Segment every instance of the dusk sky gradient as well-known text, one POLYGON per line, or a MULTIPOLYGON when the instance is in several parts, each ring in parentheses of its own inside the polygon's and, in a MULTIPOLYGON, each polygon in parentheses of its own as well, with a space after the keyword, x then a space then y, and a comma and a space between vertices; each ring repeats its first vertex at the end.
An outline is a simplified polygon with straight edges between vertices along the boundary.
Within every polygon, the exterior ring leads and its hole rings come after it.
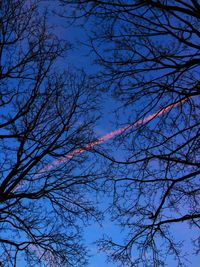
MULTIPOLYGON (((121 115, 117 124, 123 126, 116 129, 113 126, 110 122, 115 119, 113 111, 118 104, 117 99, 116 101, 107 93, 103 94, 101 106, 102 110, 101 109, 102 116, 94 131, 96 139, 85 146, 74 150, 72 152, 65 155, 52 161, 48 161, 43 166, 37 173, 33 174, 31 182, 34 183, 34 179, 42 174, 52 170, 57 167, 63 168, 61 165, 73 159, 83 153, 94 152, 95 147, 105 143, 105 148, 107 140, 108 141, 112 142, 112 138, 119 136, 124 133, 143 125, 143 124, 150 123, 154 124, 157 119, 181 106, 184 106, 190 97, 184 98, 173 103, 165 106, 158 110, 151 109, 153 113, 147 112, 148 115, 133 114, 131 122, 131 116, 121 115)), ((67 22, 65 18, 61 18, 52 12, 49 23, 56 24, 55 31, 58 36, 72 43, 73 49, 69 49, 67 58, 61 58, 58 64, 58 69, 72 68, 83 69, 88 74, 98 73, 99 66, 94 64, 94 55, 89 53, 89 48, 82 43, 87 43, 87 32, 82 28, 72 25, 68 26, 67 22)), ((88 267, 118 267, 119 263, 112 263, 107 261, 106 253, 99 252, 95 242, 104 235, 112 236, 114 240, 121 242, 127 234, 126 229, 121 229, 117 223, 112 222, 111 219, 106 211, 108 206, 112 201, 108 196, 100 195, 101 201, 100 208, 105 214, 105 219, 102 224, 95 222, 88 226, 83 228, 83 240, 89 249, 89 253, 90 257, 88 267)), ((172 225, 174 237, 178 240, 180 240, 185 237, 190 238, 194 238, 198 235, 197 231, 190 231, 188 224, 184 223, 176 224, 172 225)), ((200 260, 195 254, 192 259, 188 259, 189 261, 187 267, 200 267, 200 260)), ((27 186, 30 183, 26 180, 14 188, 12 192, 16 192, 22 188, 27 186)), ((51 8, 56 10, 57 1, 44 1, 44 5, 51 5, 51 8)), ((169 256, 168 267, 175 267, 173 258, 169 256)), ((185 246, 183 251, 191 253, 192 249, 191 245, 185 246)), ((39 258, 43 251, 37 251, 39 258)), ((21 261, 22 267, 25 266, 23 258, 21 261)), ((112 153, 121 154, 118 150, 112 153)), ((43 260, 42 266, 47 266, 43 260)), ((92 25, 87 25, 88 29, 92 25)), ((30 249, 35 250, 34 246, 30 249)), ((158 101, 159 105, 162 101, 158 101)), ((58 267, 62 266, 54 266, 58 267)))

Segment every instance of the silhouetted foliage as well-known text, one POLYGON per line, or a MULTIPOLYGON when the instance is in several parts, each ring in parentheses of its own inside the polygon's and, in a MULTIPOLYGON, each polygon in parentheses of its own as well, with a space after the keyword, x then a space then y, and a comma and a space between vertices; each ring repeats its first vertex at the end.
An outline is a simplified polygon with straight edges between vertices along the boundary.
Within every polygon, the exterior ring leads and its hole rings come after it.
MULTIPOLYGON (((180 104, 162 115, 151 120, 125 133, 118 139, 119 143, 126 151, 126 160, 119 160, 108 154, 103 155, 111 161, 109 178, 107 180, 113 183, 114 199, 111 209, 113 220, 119 221, 123 229, 128 229, 129 233, 123 244, 117 244, 113 239, 101 240, 102 249, 106 250, 114 261, 121 261, 123 266, 139 266, 143 264, 147 266, 164 266, 168 255, 173 254, 180 267, 184 260, 181 243, 173 236, 172 225, 179 223, 182 228, 183 222, 187 222, 194 231, 200 227, 199 192, 199 183, 200 165, 199 156, 200 150, 199 127, 200 123, 199 110, 200 78, 199 74, 200 58, 200 1, 145 0, 137 1, 120 0, 114 1, 95 1, 79 0, 69 1, 61 0, 63 6, 70 4, 71 15, 62 13, 63 16, 79 19, 79 23, 84 23, 87 31, 87 20, 92 24, 89 41, 89 45, 96 56, 96 62, 102 66, 101 73, 95 77, 98 88, 111 90, 115 98, 122 101, 122 107, 117 114, 124 110, 130 124, 174 103, 180 104)), ((199 237, 193 240, 195 252, 199 253, 199 237)))
POLYGON ((40 263, 50 266, 84 266, 87 261, 87 254, 85 248, 82 244, 80 222, 85 223, 91 217, 99 218, 92 203, 87 198, 90 187, 94 186, 97 175, 92 167, 92 163, 86 155, 78 155, 74 158, 67 155, 76 149, 80 149, 92 140, 93 134, 92 128, 96 119, 93 113, 96 103, 96 94, 93 93, 84 73, 79 72, 73 73, 68 70, 59 73, 59 69, 64 69, 64 63, 60 59, 71 46, 56 36, 48 18, 48 13, 45 7, 38 1, 8 0, 1 1, 0 40, 0 160, 1 167, 0 206, 0 258, 1 266, 23 266, 22 258, 27 262, 28 266, 35 266, 40 263))

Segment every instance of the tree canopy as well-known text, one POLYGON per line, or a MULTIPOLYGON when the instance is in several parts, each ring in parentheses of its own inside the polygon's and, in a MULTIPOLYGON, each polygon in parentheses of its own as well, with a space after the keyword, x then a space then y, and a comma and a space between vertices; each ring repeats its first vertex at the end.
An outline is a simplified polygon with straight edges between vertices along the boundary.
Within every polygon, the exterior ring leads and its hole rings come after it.
MULTIPOLYGON (((119 243, 114 237, 104 237, 98 242, 100 250, 106 251, 110 260, 121 266, 166 266, 171 255, 179 267, 183 266, 187 259, 184 254, 184 243, 177 239, 172 226, 179 225, 184 229, 191 228, 191 234, 200 229, 199 191, 200 159, 200 126, 199 108, 200 80, 199 76, 200 52, 200 2, 195 0, 118 0, 114 1, 78 0, 60 0, 55 2, 56 10, 41 1, 13 0, 1 1, 0 38, 0 140, 1 153, 0 218, 0 259, 2 267, 18 266, 22 257, 30 267, 45 263, 48 266, 85 266, 87 262, 87 251, 82 241, 82 226, 91 218, 98 220, 101 216, 94 201, 93 192, 103 190, 112 195, 112 203, 107 210, 112 221, 120 225, 127 235, 123 242, 119 243), (87 75, 82 71, 65 67, 67 55, 72 47, 68 41, 64 40, 56 28, 55 22, 58 15, 62 17, 63 27, 76 23, 86 31, 88 39, 82 40, 89 48, 98 68, 95 74, 87 75), (103 93, 111 95, 113 102, 117 103, 115 126, 121 128, 98 139, 95 138, 94 128, 99 114, 97 109, 103 93), (103 149, 94 147, 116 135, 113 143, 103 149), (87 150, 95 153, 81 153, 87 150), (103 165, 97 162, 97 155, 103 165)), ((198 254, 200 250, 200 239, 196 235, 191 242, 194 253, 198 254)), ((183 236, 184 241, 189 244, 189 237, 183 236)))

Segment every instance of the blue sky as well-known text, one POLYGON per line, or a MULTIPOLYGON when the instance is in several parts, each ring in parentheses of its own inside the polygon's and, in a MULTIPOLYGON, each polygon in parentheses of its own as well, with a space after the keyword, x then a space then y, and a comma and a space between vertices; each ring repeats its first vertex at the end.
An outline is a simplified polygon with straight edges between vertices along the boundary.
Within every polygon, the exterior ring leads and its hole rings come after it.
MULTIPOLYGON (((58 35, 65 39, 73 43, 74 48, 68 52, 68 56, 60 62, 59 68, 83 68, 87 73, 91 73, 98 72, 99 68, 98 66, 93 64, 93 56, 88 54, 89 50, 86 46, 78 44, 78 42, 86 42, 86 32, 77 27, 72 26, 68 27, 65 19, 59 19, 52 14, 51 18, 58 26, 56 30, 58 35)), ((88 267, 117 267, 118 263, 114 264, 107 262, 105 253, 98 251, 95 243, 94 242, 100 238, 105 234, 113 237, 114 240, 122 241, 125 235, 126 231, 122 232, 121 229, 112 222, 107 214, 105 221, 100 225, 96 222, 87 227, 83 228, 84 232, 84 236, 85 242, 88 247, 90 251, 91 256, 90 261, 88 267)), ((101 136, 111 131, 115 130, 113 123, 114 118, 113 111, 117 104, 107 92, 102 95, 101 111, 103 115, 95 129, 97 136, 101 136)), ((188 238, 190 235, 193 239, 197 234, 197 232, 191 232, 186 224, 182 223, 183 224, 174 224, 172 227, 175 238, 180 239, 184 236, 188 238)), ((199 262, 197 257, 193 256, 193 257, 189 259, 191 263, 188 262, 188 266, 195 267, 200 267, 199 262)), ((99 207, 104 210, 110 199, 107 197, 100 196, 102 197, 102 205, 99 207)), ((174 266, 174 262, 171 257, 168 264, 169 267, 174 266)), ((185 252, 192 250, 190 246, 185 246, 185 252)), ((127 117, 122 118, 121 123, 126 123, 127 117)), ((116 152, 116 156, 120 155, 120 151, 116 152)), ((108 142, 111 143, 112 139, 108 142)))

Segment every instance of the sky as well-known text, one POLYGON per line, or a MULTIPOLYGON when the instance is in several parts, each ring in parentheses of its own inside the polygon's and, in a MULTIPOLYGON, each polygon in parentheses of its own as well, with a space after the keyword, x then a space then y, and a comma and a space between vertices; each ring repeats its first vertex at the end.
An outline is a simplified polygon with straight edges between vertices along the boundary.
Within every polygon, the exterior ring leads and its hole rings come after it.
MULTIPOLYGON (((62 36, 64 39, 68 40, 74 44, 74 49, 69 51, 68 57, 60 63, 60 67, 67 66, 82 68, 88 73, 98 72, 98 66, 94 65, 92 56, 88 56, 89 51, 86 46, 78 45, 78 41, 85 42, 86 40, 86 33, 78 27, 71 26, 71 27, 59 27, 65 24, 64 19, 59 19, 52 14, 51 20, 60 26, 56 29, 58 35, 62 36)), ((95 223, 85 228, 84 237, 85 241, 89 248, 91 256, 90 261, 88 267, 117 267, 118 263, 114 264, 106 261, 106 257, 104 253, 97 252, 97 248, 94 242, 98 239, 104 234, 108 234, 112 236, 121 242, 126 233, 121 232, 121 230, 118 226, 113 224, 107 215, 106 218, 102 225, 95 223)), ((113 112, 117 104, 108 94, 102 95, 102 117, 95 129, 97 136, 102 137, 109 133, 118 130, 113 127, 112 121, 114 117, 113 112)), ((184 235, 188 236, 191 234, 189 230, 185 224, 179 225, 174 225, 174 231, 176 238, 180 238, 184 235)), ((199 262, 197 257, 194 257, 190 260, 193 262, 187 266, 193 267, 200 267, 199 262)), ((110 200, 106 198, 104 203, 101 208, 105 209, 106 205, 110 200)), ((173 258, 169 262, 169 267, 173 266, 173 258)), ((113 142, 111 138, 105 138, 105 142, 109 139, 109 142, 113 142)), ((192 236, 196 236, 196 232, 192 232, 192 236)), ((184 248, 189 251, 191 248, 189 247, 184 248)), ((126 123, 126 119, 120 123, 126 123)), ((119 132, 116 134, 120 134, 120 130, 119 132)), ((56 164, 61 164, 57 162, 56 164)))

